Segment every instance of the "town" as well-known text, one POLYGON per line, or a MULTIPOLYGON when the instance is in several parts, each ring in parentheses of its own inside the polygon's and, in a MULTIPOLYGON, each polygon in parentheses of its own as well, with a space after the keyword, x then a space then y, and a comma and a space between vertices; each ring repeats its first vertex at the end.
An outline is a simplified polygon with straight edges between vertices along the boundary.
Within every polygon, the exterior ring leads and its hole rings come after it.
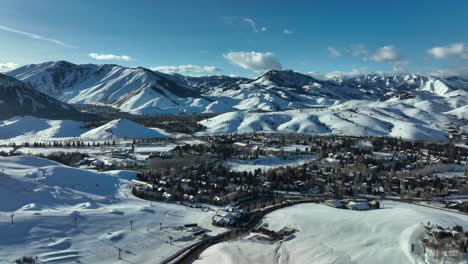
POLYGON ((155 139, 90 142, 77 141, 38 143, 11 143, 0 149, 3 156, 40 152, 43 157, 61 162, 70 166, 102 170, 121 169, 133 169, 139 172, 133 183, 133 193, 137 196, 146 199, 220 205, 231 205, 250 199, 274 199, 278 192, 305 197, 324 196, 337 199, 373 197, 420 201, 442 207, 467 212, 468 204, 464 199, 468 198, 468 189, 466 165, 468 154, 468 145, 422 141, 409 141, 395 138, 371 137, 316 136, 295 134, 269 134, 255 133, 164 140, 155 139))

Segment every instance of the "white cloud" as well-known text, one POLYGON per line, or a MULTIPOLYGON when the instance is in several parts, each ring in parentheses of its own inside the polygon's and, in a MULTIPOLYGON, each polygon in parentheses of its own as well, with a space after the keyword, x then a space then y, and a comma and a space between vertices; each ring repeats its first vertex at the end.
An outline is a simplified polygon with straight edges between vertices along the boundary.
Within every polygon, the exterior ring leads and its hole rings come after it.
POLYGON ((373 53, 368 56, 364 57, 365 62, 366 61, 385 62, 397 62, 402 60, 401 56, 394 46, 383 46, 373 53))
POLYGON ((307 74, 317 79, 326 80, 333 78, 348 77, 354 77, 363 75, 369 72, 364 68, 354 68, 350 71, 333 71, 325 73, 315 72, 308 72, 307 74))
POLYGON ((468 50, 463 43, 455 43, 446 46, 442 46, 434 47, 428 50, 428 53, 437 59, 445 59, 451 57, 458 57, 466 59, 468 59, 468 50))
POLYGON ((151 70, 156 71, 167 73, 212 73, 221 71, 222 70, 218 68, 213 66, 201 66, 189 64, 187 65, 167 66, 160 66, 152 67, 151 70))
POLYGON ((464 64, 460 64, 458 65, 454 65, 443 68, 432 70, 433 71, 424 72, 421 74, 426 74, 438 76, 443 77, 458 76, 466 78, 468 78, 468 65, 464 64))
POLYGON ((104 54, 90 53, 87 55, 91 58, 98 60, 107 60, 126 61, 134 61, 134 59, 132 57, 125 55, 104 54))
POLYGON ((351 44, 347 50, 346 48, 346 52, 350 54, 354 57, 359 57, 357 56, 365 55, 368 53, 365 46, 362 44, 352 44, 352 46, 351 44))
POLYGON ((15 63, 9 62, 5 62, 7 63, 0 63, 0 72, 5 72, 10 71, 18 67, 19 65, 15 63))
POLYGON ((243 18, 242 20, 248 24, 252 29, 253 32, 258 32, 258 29, 256 24, 255 21, 251 20, 253 19, 247 18, 243 18))
POLYGON ((251 28, 253 32, 263 32, 267 31, 267 28, 264 26, 263 26, 259 28, 254 20, 250 18, 243 18, 242 21, 248 24, 251 28))
POLYGON ((288 34, 293 34, 294 32, 293 31, 288 29, 284 29, 283 32, 283 34, 290 35, 288 34))
POLYGON ((333 57, 338 57, 342 56, 341 52, 337 49, 333 47, 329 46, 327 49, 328 51, 330 56, 333 57))
POLYGON ((13 33, 20 35, 26 36, 33 39, 45 41, 49 42, 62 46, 71 48, 75 48, 77 47, 73 46, 67 44, 62 41, 51 38, 46 37, 39 35, 23 31, 18 30, 8 27, 4 26, 0 26, 0 30, 13 33))
POLYGON ((229 52, 222 55, 233 64, 245 69, 251 70, 257 72, 261 72, 273 69, 278 70, 282 69, 282 66, 273 53, 267 52, 268 53, 254 52, 229 52))

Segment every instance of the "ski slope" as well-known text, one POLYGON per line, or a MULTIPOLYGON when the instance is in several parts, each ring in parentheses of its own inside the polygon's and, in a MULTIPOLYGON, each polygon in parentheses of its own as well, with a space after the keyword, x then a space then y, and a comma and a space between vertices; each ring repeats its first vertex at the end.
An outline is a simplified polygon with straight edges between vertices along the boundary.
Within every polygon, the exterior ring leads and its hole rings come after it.
POLYGON ((359 263, 365 264, 424 263, 423 257, 415 254, 411 253, 411 244, 417 241, 424 227, 420 224, 429 222, 447 227, 458 224, 468 228, 468 216, 419 206, 393 202, 384 202, 384 209, 368 211, 357 211, 337 209, 321 204, 303 204, 279 210, 267 215, 265 220, 269 229, 277 231, 284 227, 293 228, 298 231, 284 241, 271 244, 255 240, 255 234, 238 241, 221 243, 207 249, 195 263, 200 264, 269 263, 287 263, 348 264, 359 263))
POLYGON ((30 156, 0 158, 1 175, 0 188, 0 263, 11 263, 17 258, 24 256, 37 256, 42 263, 117 263, 118 249, 122 249, 122 262, 137 263, 157 263, 184 247, 196 242, 200 239, 192 236, 193 230, 178 227, 184 224, 197 223, 207 230, 208 234, 214 234, 223 230, 210 226, 212 212, 204 212, 199 209, 193 209, 179 205, 145 201, 134 197, 129 190, 129 180, 135 176, 135 172, 121 171, 99 172, 68 167, 55 162, 30 156), (134 229, 129 226, 132 220, 134 229), (10 222, 13 214, 13 224, 10 222), (159 230, 162 222, 163 229, 159 230))

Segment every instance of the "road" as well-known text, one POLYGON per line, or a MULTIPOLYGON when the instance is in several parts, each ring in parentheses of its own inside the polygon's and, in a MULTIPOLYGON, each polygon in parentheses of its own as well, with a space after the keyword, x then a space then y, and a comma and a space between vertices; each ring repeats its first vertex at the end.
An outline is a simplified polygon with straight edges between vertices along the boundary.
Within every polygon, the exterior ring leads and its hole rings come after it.
POLYGON ((318 201, 314 199, 312 200, 303 200, 291 202, 285 202, 281 204, 261 209, 253 212, 250 221, 246 225, 241 228, 236 228, 215 236, 206 239, 188 247, 181 250, 175 254, 171 256, 162 262, 164 264, 185 264, 192 263, 199 258, 200 254, 209 247, 218 243, 224 242, 237 239, 248 234, 260 223, 264 216, 276 210, 284 208, 290 206, 298 204, 314 202, 318 201))

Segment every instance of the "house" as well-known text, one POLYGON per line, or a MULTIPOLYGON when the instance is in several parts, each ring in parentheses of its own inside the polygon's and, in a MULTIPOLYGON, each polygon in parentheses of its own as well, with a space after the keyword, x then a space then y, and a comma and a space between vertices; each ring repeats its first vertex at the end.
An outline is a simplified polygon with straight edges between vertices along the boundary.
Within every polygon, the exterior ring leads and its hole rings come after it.
POLYGON ((347 205, 346 203, 346 207, 351 210, 360 210, 358 211, 366 210, 370 210, 371 208, 368 202, 358 202, 350 201, 347 205))
POLYGON ((345 206, 342 201, 336 199, 333 199, 329 200, 325 200, 324 203, 325 204, 331 207, 336 208, 345 208, 345 206))
POLYGON ((128 158, 130 151, 130 149, 121 148, 117 148, 112 150, 111 155, 112 158, 128 158))

